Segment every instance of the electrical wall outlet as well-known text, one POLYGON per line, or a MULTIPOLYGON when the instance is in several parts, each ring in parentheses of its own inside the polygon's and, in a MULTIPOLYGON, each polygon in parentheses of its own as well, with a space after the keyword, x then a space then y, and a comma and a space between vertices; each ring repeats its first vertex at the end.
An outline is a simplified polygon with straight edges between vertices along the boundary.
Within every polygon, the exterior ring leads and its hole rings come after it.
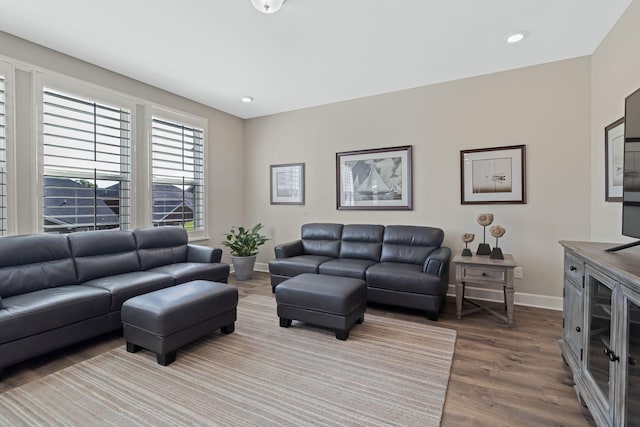
POLYGON ((519 266, 514 268, 514 278, 522 279, 523 277, 523 267, 522 267, 519 266))

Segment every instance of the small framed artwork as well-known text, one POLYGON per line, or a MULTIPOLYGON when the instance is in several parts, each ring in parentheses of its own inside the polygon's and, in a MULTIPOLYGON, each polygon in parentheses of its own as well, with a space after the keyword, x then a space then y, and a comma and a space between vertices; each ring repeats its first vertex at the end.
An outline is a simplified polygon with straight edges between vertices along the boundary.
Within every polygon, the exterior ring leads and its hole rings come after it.
POLYGON ((510 146, 467 150, 460 151, 461 185, 461 204, 526 204, 525 193, 525 145, 510 146))
POLYGON ((270 165, 271 175, 270 185, 271 199, 271 204, 305 205, 305 195, 304 190, 305 186, 304 179, 304 163, 294 163, 290 164, 270 165))
POLYGON ((395 147, 344 152, 336 153, 337 210, 412 210, 412 146, 399 146, 395 147))
POLYGON ((622 201, 623 191, 624 149, 624 116, 605 127, 605 200, 608 202, 618 202, 622 201))

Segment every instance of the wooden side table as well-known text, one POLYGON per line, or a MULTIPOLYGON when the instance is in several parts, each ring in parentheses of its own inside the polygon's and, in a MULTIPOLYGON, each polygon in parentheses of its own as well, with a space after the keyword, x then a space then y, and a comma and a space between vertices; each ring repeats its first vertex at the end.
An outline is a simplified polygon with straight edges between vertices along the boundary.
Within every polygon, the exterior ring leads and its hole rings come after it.
POLYGON ((474 255, 470 257, 464 257, 459 254, 454 257, 452 262, 455 266, 456 294, 457 316, 459 320, 465 315, 484 310, 507 323, 509 327, 513 327, 513 305, 514 307, 513 270, 517 265, 512 255, 508 254, 504 254, 504 260, 489 259, 489 256, 482 256, 474 255), (507 315, 505 316, 482 304, 465 298, 465 286, 466 282, 471 282, 476 284, 492 286, 502 286, 504 295, 504 301, 507 315), (462 308, 464 300, 476 307, 468 310, 463 313, 462 308))

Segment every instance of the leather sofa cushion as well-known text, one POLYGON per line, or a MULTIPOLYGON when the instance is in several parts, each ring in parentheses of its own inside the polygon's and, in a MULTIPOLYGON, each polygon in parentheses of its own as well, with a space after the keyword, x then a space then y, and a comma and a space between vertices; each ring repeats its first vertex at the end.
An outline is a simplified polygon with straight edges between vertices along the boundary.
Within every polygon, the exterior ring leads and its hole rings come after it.
POLYGON ((124 301, 135 296, 171 286, 174 284, 174 279, 168 275, 159 273, 144 271, 145 272, 137 271, 106 277, 99 278, 85 282, 83 285, 96 287, 108 291, 111 295, 110 311, 115 311, 120 310, 124 301))
POLYGON ((195 280, 205 280, 215 282, 227 282, 230 269, 229 264, 215 263, 177 263, 153 268, 147 271, 169 275, 172 277, 176 284, 180 284, 195 280))
POLYGON ((318 267, 324 262, 332 260, 333 258, 325 256, 313 255, 303 255, 294 257, 279 259, 269 261, 269 269, 272 274, 290 277, 305 273, 318 273, 318 267))
POLYGON ((319 273, 327 275, 355 278, 364 280, 367 268, 376 263, 375 261, 360 259, 353 259, 341 258, 339 259, 332 260, 322 263, 319 267, 319 273))
POLYGON ((432 295, 441 295, 441 281, 438 275, 431 274, 422 272, 421 266, 413 264, 399 263, 383 262, 370 266, 366 272, 366 277, 367 285, 371 288, 377 288, 401 292, 432 295))
POLYGON ((107 230, 80 233, 73 233, 68 236, 71 252, 74 258, 78 276, 78 281, 82 283, 97 278, 137 271, 141 270, 136 250, 136 245, 133 233, 129 231, 107 230))
POLYGON ((60 286, 77 284, 76 272, 66 235, 48 234, 39 234, 37 235, 12 236, 3 237, 0 247, 0 296, 4 298, 24 294, 43 289, 60 286))
POLYGON ((339 258, 340 248, 340 242, 343 226, 342 224, 322 223, 310 223, 302 226, 301 233, 301 237, 304 255, 317 255, 335 258, 339 258))
POLYGON ((377 262, 380 260, 384 230, 384 226, 380 225, 349 224, 344 226, 342 235, 340 251, 340 258, 364 259, 377 262))
POLYGON ((0 343, 4 343, 68 325, 105 314, 110 311, 111 296, 107 290, 89 286, 76 285, 43 289, 10 297, 4 299, 4 309, 0 311, 0 343))
POLYGON ((187 252, 188 236, 186 230, 180 227, 169 226, 140 229, 133 230, 135 238, 140 262, 142 270, 148 270, 152 268, 170 264, 186 262, 187 252))
POLYGON ((436 249, 441 246, 444 238, 444 233, 441 229, 430 227, 408 226, 392 225, 385 228, 381 257, 381 262, 396 262, 423 265, 427 257, 436 249))

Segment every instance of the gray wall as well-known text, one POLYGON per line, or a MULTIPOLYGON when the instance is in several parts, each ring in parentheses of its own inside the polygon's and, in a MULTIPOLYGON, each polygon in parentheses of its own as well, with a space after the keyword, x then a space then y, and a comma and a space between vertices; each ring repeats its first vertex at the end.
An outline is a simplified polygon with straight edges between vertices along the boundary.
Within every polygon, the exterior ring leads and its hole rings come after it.
POLYGON ((640 2, 634 1, 591 56, 547 64, 250 120, 246 124, 246 217, 248 224, 260 221, 268 225, 273 241, 261 254, 259 261, 266 262, 272 257, 272 244, 297 238, 300 224, 313 221, 331 221, 347 223, 418 224, 438 226, 446 230, 446 243, 456 252, 462 249, 461 232, 473 232, 478 236, 482 230, 475 222, 476 215, 483 212, 494 212, 496 222, 508 230, 500 244, 505 252, 512 253, 524 268, 524 278, 516 281, 516 302, 560 308, 562 291, 562 252, 557 240, 584 240, 622 242, 630 240, 621 236, 621 203, 605 203, 604 127, 624 115, 624 98, 640 86, 640 56, 637 52, 640 35, 640 2), (409 212, 337 211, 335 207, 335 152, 412 144, 414 148, 414 210, 409 212), (527 205, 462 206, 459 201, 460 185, 459 150, 517 144, 527 144, 527 205), (269 206, 269 164, 306 162, 306 206, 269 206))
MULTIPOLYGON (((589 125, 590 59, 583 57, 531 67, 260 118, 247 121, 245 142, 247 193, 245 201, 247 223, 264 222, 274 243, 297 238, 301 224, 314 221, 350 223, 408 224, 436 226, 445 230, 445 243, 458 253, 463 247, 460 237, 463 232, 476 233, 477 239, 471 246, 475 248, 483 230, 475 221, 477 214, 494 212, 495 222, 508 230, 500 243, 504 252, 513 254, 524 270, 524 278, 515 284, 520 301, 535 305, 558 305, 558 299, 550 300, 544 296, 561 297, 562 251, 557 241, 561 239, 588 239, 590 222, 588 213, 590 172, 589 125), (412 144, 414 148, 413 168, 414 209, 410 211, 336 211, 335 152, 412 144), (460 150, 526 144, 526 175, 527 205, 460 205, 460 150), (269 205, 269 164, 303 161, 306 165, 306 204, 302 206, 269 205)), ((264 262, 273 255, 271 246, 261 253, 260 260, 264 262)))

